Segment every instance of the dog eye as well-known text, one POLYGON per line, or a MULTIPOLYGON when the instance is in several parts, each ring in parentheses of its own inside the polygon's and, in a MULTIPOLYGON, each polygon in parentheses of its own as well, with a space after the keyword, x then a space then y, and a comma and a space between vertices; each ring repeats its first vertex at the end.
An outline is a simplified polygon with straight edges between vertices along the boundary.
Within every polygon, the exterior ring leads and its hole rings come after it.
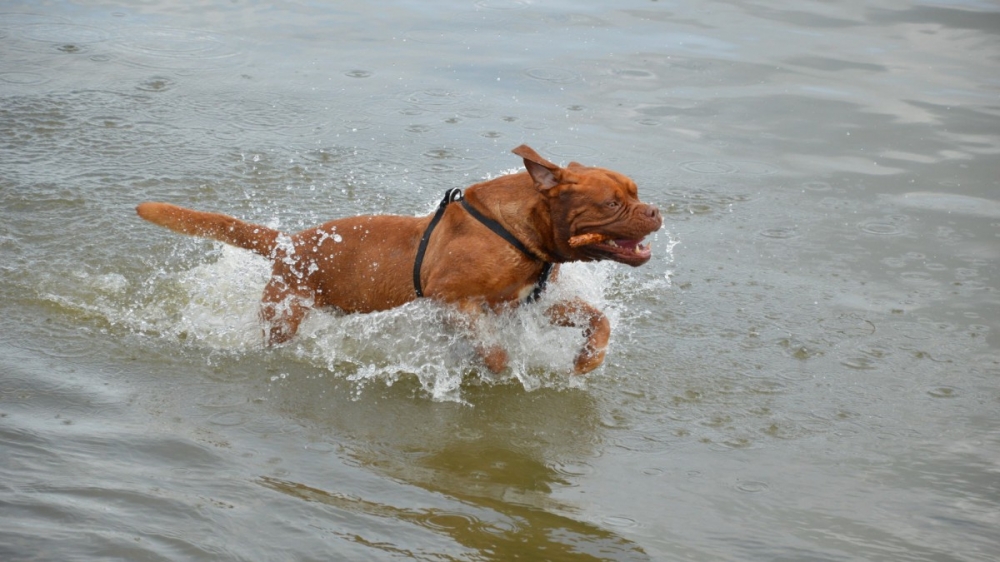
POLYGON ((617 208, 621 206, 621 204, 618 200, 612 199, 613 200, 609 200, 606 204, 609 208, 617 208))

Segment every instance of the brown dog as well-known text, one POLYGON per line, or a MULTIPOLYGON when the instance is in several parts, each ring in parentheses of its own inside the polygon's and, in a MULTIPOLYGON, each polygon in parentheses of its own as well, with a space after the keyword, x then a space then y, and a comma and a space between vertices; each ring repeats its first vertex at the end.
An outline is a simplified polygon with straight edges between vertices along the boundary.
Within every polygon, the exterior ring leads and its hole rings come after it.
MULTIPOLYGON (((536 298, 550 275, 557 272, 559 262, 612 260, 636 267, 650 260, 651 251, 641 240, 663 225, 658 208, 638 201, 636 184, 626 176, 610 170, 572 163, 564 169, 546 160, 525 144, 512 151, 523 158, 527 171, 472 185, 462 194, 450 190, 434 216, 421 217, 383 215, 342 218, 290 236, 264 226, 250 224, 226 215, 195 211, 165 203, 145 202, 136 208, 142 218, 180 233, 208 237, 256 252, 273 260, 273 274, 263 293, 261 313, 269 343, 281 343, 293 337, 308 308, 334 307, 348 313, 387 310, 424 296, 453 305, 472 326, 475 316, 536 298)), ((575 360, 575 372, 582 375, 603 363, 610 334, 609 321, 599 310, 580 300, 558 302, 546 311, 556 325, 583 327, 586 341, 575 360)), ((506 367, 508 357, 504 349, 477 347, 488 368, 497 373, 506 367)))

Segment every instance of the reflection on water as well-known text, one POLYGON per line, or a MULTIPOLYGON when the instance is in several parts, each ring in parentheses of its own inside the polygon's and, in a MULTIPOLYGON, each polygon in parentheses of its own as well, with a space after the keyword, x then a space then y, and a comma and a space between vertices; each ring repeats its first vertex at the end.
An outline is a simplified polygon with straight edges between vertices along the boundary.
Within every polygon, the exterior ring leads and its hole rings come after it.
POLYGON ((0 463, 0 560, 163 559, 684 560, 752 559, 992 560, 1000 549, 996 536, 1000 351, 998 248, 1000 123, 996 105, 999 11, 983 2, 718 2, 683 4, 630 0, 612 5, 489 0, 359 5, 236 3, 190 6, 8 2, 0 11, 0 463), (431 212, 442 193, 519 167, 509 150, 525 141, 555 160, 608 166, 635 177, 644 198, 661 206, 667 226, 653 237, 654 261, 634 271, 609 265, 570 267, 554 292, 582 296, 608 310, 616 329, 606 367, 583 379, 566 375, 579 334, 553 328, 530 308, 490 326, 512 351, 515 368, 500 377, 480 373, 468 338, 441 323, 441 310, 426 302, 371 316, 313 315, 297 341, 275 350, 262 347, 256 313, 267 264, 241 252, 155 230, 134 217, 134 204, 151 199, 225 212, 291 231, 347 214, 431 212))
MULTIPOLYGON (((349 512, 410 523, 452 537, 456 543, 469 549, 464 556, 506 561, 524 555, 526 544, 554 559, 602 560, 650 560, 640 546, 604 527, 572 518, 573 507, 551 499, 552 488, 572 486, 569 473, 558 460, 593 456, 598 423, 595 403, 586 394, 544 391, 527 394, 513 386, 471 388, 468 397, 471 407, 438 405, 412 400, 413 388, 401 381, 376 402, 331 396, 318 399, 296 384, 281 387, 281 408, 354 439, 349 456, 360 466, 389 478, 461 502, 458 510, 418 507, 404 508, 265 476, 258 482, 268 488, 312 502, 318 502, 349 512), (544 427, 545 436, 536 435, 544 427)), ((395 545, 372 545, 387 552, 395 552, 395 545)))

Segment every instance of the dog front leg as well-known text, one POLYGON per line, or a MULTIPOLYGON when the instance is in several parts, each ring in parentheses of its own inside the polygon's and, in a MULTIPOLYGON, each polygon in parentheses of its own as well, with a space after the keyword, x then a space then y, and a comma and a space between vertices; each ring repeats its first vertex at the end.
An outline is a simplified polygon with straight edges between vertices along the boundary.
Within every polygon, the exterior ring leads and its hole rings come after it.
POLYGON ((610 323, 605 315, 593 306, 579 299, 556 303, 545 312, 553 323, 560 326, 583 328, 586 341, 574 361, 574 374, 585 374, 599 367, 604 361, 611 332, 610 323))
POLYGON ((494 374, 498 374, 507 368, 509 361, 508 352, 499 345, 486 344, 479 336, 479 321, 486 312, 481 301, 475 300, 465 300, 456 304, 456 313, 452 317, 452 321, 470 332, 475 340, 474 348, 489 370, 494 374))

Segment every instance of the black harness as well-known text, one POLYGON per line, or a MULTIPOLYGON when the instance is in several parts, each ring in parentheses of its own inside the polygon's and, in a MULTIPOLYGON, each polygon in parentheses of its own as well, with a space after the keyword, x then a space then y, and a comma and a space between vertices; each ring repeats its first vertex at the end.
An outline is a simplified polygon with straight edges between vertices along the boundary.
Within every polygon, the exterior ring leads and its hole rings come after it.
POLYGON ((419 243, 413 270, 413 279, 415 291, 418 297, 423 297, 420 275, 424 255, 431 235, 450 203, 458 201, 470 215, 509 243, 532 260, 543 262, 543 268, 532 292, 526 299, 526 303, 531 303, 538 299, 546 287, 553 264, 536 256, 519 240, 515 237, 498 222, 483 215, 464 200, 461 190, 456 188, 447 191, 419 243))

